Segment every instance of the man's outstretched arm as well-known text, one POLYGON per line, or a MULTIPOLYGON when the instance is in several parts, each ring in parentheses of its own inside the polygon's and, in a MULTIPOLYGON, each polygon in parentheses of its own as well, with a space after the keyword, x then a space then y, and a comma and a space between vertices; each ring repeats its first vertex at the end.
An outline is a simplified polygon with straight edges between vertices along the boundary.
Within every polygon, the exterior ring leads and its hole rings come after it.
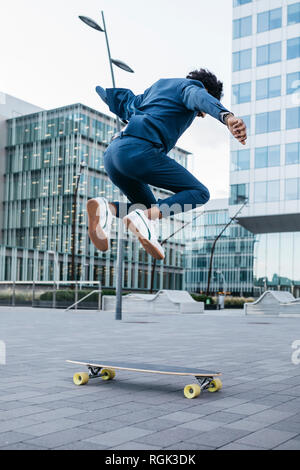
POLYGON ((128 121, 135 112, 142 100, 143 95, 136 96, 132 91, 128 89, 118 88, 112 88, 104 89, 100 86, 96 86, 96 91, 101 98, 109 107, 110 111, 111 111, 122 119, 128 121))
POLYGON ((243 121, 235 116, 221 104, 221 102, 208 93, 206 89, 194 85, 190 85, 185 87, 182 93, 182 99, 184 104, 188 109, 209 114, 224 124, 226 124, 229 130, 235 138, 244 145, 245 145, 247 137, 246 127, 243 121))

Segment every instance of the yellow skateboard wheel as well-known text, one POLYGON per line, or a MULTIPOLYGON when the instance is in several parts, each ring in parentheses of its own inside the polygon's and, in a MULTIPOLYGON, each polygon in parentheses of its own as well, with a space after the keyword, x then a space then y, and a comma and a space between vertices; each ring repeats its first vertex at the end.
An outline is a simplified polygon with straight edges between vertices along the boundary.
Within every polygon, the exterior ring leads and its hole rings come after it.
POLYGON ((73 381, 75 385, 83 385, 88 383, 89 379, 89 374, 85 372, 78 372, 80 373, 75 373, 73 377, 73 381))
POLYGON ((186 398, 191 399, 195 398, 200 395, 201 391, 201 389, 199 385, 197 384, 191 384, 184 387, 184 394, 186 398))
POLYGON ((207 390, 212 393, 218 391, 222 389, 222 381, 218 378, 216 378, 211 381, 209 386, 207 390))
POLYGON ((114 369, 102 369, 101 371, 101 375, 102 379, 106 381, 114 379, 115 375, 115 373, 114 369))

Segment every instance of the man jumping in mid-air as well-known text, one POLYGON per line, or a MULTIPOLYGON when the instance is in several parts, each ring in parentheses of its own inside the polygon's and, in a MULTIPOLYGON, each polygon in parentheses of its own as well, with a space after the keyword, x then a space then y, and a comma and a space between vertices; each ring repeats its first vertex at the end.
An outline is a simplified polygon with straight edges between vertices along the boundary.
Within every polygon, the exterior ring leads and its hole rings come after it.
POLYGON ((110 234, 113 216, 122 217, 125 225, 136 235, 146 251, 156 259, 164 259, 164 251, 157 238, 157 225, 160 218, 193 209, 208 202, 210 197, 208 189, 183 167, 167 155, 182 134, 192 123, 197 116, 204 118, 208 114, 226 125, 231 133, 241 144, 245 145, 247 137, 246 127, 242 119, 237 118, 220 103, 224 85, 210 72, 204 69, 192 72, 184 79, 162 79, 156 82, 141 95, 135 96, 130 90, 114 88, 110 89, 96 88, 97 92, 112 112, 128 123, 127 127, 121 132, 115 135, 104 155, 105 170, 113 183, 128 197, 129 203, 109 202, 103 197, 88 200, 87 207, 89 222, 89 237, 99 251, 108 251, 110 234), (149 185, 168 190, 175 194, 162 200, 156 200, 149 185))

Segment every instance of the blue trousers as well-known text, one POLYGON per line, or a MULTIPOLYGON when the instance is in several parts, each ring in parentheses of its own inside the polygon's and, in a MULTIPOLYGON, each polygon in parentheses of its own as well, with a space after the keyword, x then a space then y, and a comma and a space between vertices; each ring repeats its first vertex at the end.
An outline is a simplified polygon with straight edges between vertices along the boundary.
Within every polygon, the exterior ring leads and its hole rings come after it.
POLYGON ((187 170, 173 159, 166 155, 163 147, 142 139, 121 134, 119 138, 112 141, 104 155, 104 163, 105 169, 111 181, 128 197, 129 203, 113 202, 117 209, 117 217, 122 217, 141 204, 143 208, 150 208, 156 205, 164 217, 193 209, 208 202, 210 195, 208 189, 187 170), (168 190, 175 194, 163 199, 156 199, 149 185, 168 190))

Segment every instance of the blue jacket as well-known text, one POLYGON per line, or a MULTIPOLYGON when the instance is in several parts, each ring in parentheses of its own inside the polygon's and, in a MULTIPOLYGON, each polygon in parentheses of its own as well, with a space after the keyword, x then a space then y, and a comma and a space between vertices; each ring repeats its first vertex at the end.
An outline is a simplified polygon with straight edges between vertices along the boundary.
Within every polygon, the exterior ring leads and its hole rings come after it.
POLYGON ((102 99, 109 107, 110 111, 117 115, 123 120, 129 121, 124 134, 142 138, 158 144, 163 144, 167 153, 175 146, 178 139, 192 123, 200 111, 207 113, 223 123, 221 113, 229 112, 218 100, 208 93, 200 81, 180 78, 181 79, 160 79, 149 88, 141 95, 134 95, 131 90, 119 88, 110 88, 105 90, 99 86, 96 87, 96 91, 102 99))

